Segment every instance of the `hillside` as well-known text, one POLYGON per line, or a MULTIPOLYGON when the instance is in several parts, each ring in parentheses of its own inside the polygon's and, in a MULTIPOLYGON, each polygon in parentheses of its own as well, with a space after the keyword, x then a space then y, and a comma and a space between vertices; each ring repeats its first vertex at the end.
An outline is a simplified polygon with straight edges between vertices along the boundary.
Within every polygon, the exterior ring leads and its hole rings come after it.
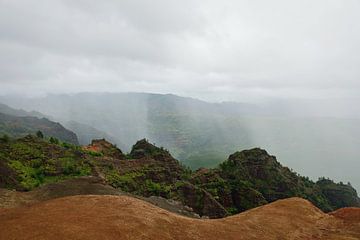
POLYGON ((29 112, 22 110, 13 109, 6 105, 0 103, 0 136, 6 135, 17 138, 19 137, 23 137, 29 134, 34 134, 38 131, 40 131, 47 137, 54 137, 62 141, 74 144, 79 144, 77 137, 75 133, 63 127, 60 123, 54 122, 50 120, 42 114, 38 112, 29 112))
POLYGON ((107 139, 112 142, 116 143, 119 147, 123 149, 125 146, 122 142, 122 141, 115 137, 110 134, 106 133, 86 124, 81 123, 73 121, 68 121, 70 122, 64 122, 63 125, 65 127, 76 134, 81 145, 86 145, 90 143, 94 139, 99 139, 103 138, 107 139))
POLYGON ((318 182, 314 182, 281 165, 274 156, 269 155, 265 150, 256 148, 254 149, 237 152, 229 156, 228 160, 222 163, 218 168, 212 169, 201 169, 193 174, 191 181, 214 195, 219 202, 230 211, 239 212, 270 202, 281 199, 297 196, 307 199, 324 211, 329 211, 348 206, 355 206, 360 207, 360 201, 354 188, 347 184, 335 183, 332 180, 320 178, 318 182))
POLYGON ((123 196, 76 196, 53 200, 25 207, 10 209, 0 209, 0 223, 2 227, 0 233, 3 239, 37 239, 40 235, 42 239, 210 239, 262 239, 266 240, 279 239, 322 239, 327 240, 360 239, 360 209, 346 209, 327 215, 322 212, 307 201, 297 198, 282 200, 227 218, 215 220, 199 220, 183 217, 163 210, 140 200, 123 196))
POLYGON ((71 131, 66 129, 60 124, 49 120, 45 118, 40 119, 36 117, 20 117, 8 115, 0 113, 0 135, 7 135, 13 137, 21 137, 25 136, 29 134, 34 134, 38 131, 41 131, 45 137, 54 137, 62 141, 67 142, 73 144, 79 144, 76 134, 71 131))
MULTIPOLYGON (((3 98, 3 101, 16 107, 31 110, 36 110, 54 117, 58 121, 64 124, 69 121, 75 121, 89 126, 109 135, 113 141, 125 151, 130 151, 133 143, 144 137, 169 150, 173 156, 194 170, 201 167, 215 167, 235 151, 248 149, 260 146, 275 154, 284 164, 313 179, 319 176, 328 176, 337 181, 351 182, 355 188, 360 189, 360 176, 357 170, 360 166, 357 160, 360 156, 358 149, 360 142, 360 119, 334 118, 312 114, 305 114, 306 111, 315 107, 308 102, 302 109, 287 106, 284 102, 275 102, 269 105, 238 103, 211 103, 191 98, 185 98, 169 94, 127 93, 80 93, 72 95, 52 95, 42 98, 3 98)), ((78 135, 87 136, 86 131, 76 131, 76 128, 72 128, 78 135)), ((103 134, 97 138, 109 138, 103 134)))
POLYGON ((23 117, 28 116, 42 118, 47 117, 39 112, 33 111, 29 112, 21 109, 14 109, 4 104, 0 103, 0 113, 1 113, 14 116, 23 117))
MULTIPOLYGON (((143 139, 136 143, 129 154, 124 153, 114 145, 103 139, 93 140, 90 145, 80 147, 65 143, 53 143, 46 140, 32 136, 28 136, 20 139, 0 140, 0 187, 22 191, 28 191, 47 184, 81 176, 93 176, 101 179, 106 184, 113 188, 139 196, 148 197, 155 196, 173 200, 179 202, 201 216, 213 218, 219 218, 237 213, 281 199, 297 196, 308 199, 324 211, 330 211, 343 207, 353 207, 360 206, 360 202, 356 192, 350 185, 338 184, 326 179, 322 179, 315 183, 306 178, 302 177, 283 166, 272 156, 262 149, 254 149, 235 153, 217 168, 211 169, 201 169, 195 172, 183 166, 165 149, 156 146, 143 139)), ((61 196, 55 191, 52 195, 61 196)))

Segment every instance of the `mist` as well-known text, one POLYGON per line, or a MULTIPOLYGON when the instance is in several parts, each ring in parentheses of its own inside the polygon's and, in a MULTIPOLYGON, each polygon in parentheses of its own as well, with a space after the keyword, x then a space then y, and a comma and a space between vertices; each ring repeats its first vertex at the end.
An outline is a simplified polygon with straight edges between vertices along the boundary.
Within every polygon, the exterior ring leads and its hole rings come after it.
POLYGON ((343 1, 328 0, 312 1, 207 1, 140 0, 118 1, 18 1, 0 0, 0 102, 29 111, 35 110, 52 120, 57 121, 76 133, 82 144, 88 144, 91 137, 106 137, 127 152, 138 139, 145 138, 169 149, 173 155, 192 167, 211 167, 226 159, 231 152, 253 147, 262 147, 278 157, 279 161, 297 171, 314 179, 320 176, 328 176, 339 181, 350 182, 360 190, 360 181, 358 172, 360 155, 356 149, 359 145, 360 97, 360 2, 355 0, 343 1))
POLYGON ((360 154, 358 150, 360 129, 360 118, 332 117, 313 112, 307 108, 294 111, 293 103, 280 102, 259 104, 237 103, 211 103, 191 98, 185 98, 170 94, 126 93, 80 93, 71 95, 63 94, 37 98, 15 97, 1 97, 1 101, 15 108, 20 108, 30 111, 34 110, 42 113, 53 121, 58 121, 69 129, 75 132, 83 145, 89 144, 92 138, 106 138, 114 143, 125 152, 129 152, 133 144, 139 139, 146 138, 157 145, 167 148, 173 156, 194 169, 202 167, 214 167, 226 159, 231 154, 237 151, 258 147, 265 149, 271 154, 276 156, 281 163, 293 169, 303 175, 309 176, 314 180, 323 175, 342 182, 351 182, 353 186, 359 189, 360 181, 358 171, 360 154))

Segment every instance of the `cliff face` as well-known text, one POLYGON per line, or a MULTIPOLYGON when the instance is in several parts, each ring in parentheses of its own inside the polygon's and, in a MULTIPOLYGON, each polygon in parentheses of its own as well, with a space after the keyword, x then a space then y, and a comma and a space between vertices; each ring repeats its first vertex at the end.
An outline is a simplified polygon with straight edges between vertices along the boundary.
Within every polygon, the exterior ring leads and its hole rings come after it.
MULTIPOLYGON (((341 183, 337 184, 330 180, 314 182, 305 177, 300 176, 288 168, 281 165, 274 156, 269 155, 265 150, 257 148, 254 149, 237 152, 229 156, 228 160, 222 163, 218 169, 212 170, 207 175, 216 173, 218 177, 218 183, 222 183, 227 187, 221 189, 229 189, 233 201, 233 205, 239 212, 267 202, 271 202, 280 199, 292 197, 296 196, 308 199, 324 211, 331 211, 342 207, 351 206, 360 206, 356 190, 349 185, 345 185, 341 183), (242 198, 240 205, 236 203, 236 196, 242 198)), ((223 198, 226 194, 221 193, 218 197, 223 198)), ((203 181, 203 184, 208 185, 209 181, 203 181)), ((227 197, 219 202, 226 201, 227 197)), ((203 186, 207 189, 210 187, 203 186)))
POLYGON ((205 190, 190 183, 189 180, 191 175, 191 171, 181 165, 177 160, 173 158, 167 150, 157 147, 146 140, 142 139, 133 146, 131 152, 124 159, 116 158, 107 158, 113 156, 105 154, 103 157, 98 157, 94 163, 106 180, 111 186, 139 195, 147 197, 154 195, 176 200, 191 208, 201 216, 218 217, 222 217, 228 214, 222 205, 209 193, 205 190))
POLYGON ((337 184, 329 180, 321 180, 316 183, 293 172, 279 163, 274 156, 269 155, 266 151, 258 148, 234 153, 218 167, 213 169, 200 169, 194 172, 183 166, 164 149, 155 146, 144 139, 137 142, 129 154, 125 154, 115 146, 104 139, 94 140, 90 145, 82 147, 61 143, 55 144, 43 139, 31 136, 15 140, 0 140, 0 172, 0 186, 22 190, 30 190, 44 184, 78 176, 91 175, 98 177, 107 184, 120 190, 144 197, 157 196, 178 201, 187 206, 201 216, 207 216, 211 218, 219 218, 237 213, 281 199, 298 196, 309 200, 324 211, 329 211, 342 207, 359 206, 359 199, 355 190, 349 185, 337 184))
POLYGON ((336 209, 351 206, 356 207, 360 207, 360 200, 355 189, 348 183, 348 184, 339 183, 339 184, 335 183, 331 180, 322 178, 317 181, 316 184, 321 190, 322 194, 327 198, 332 209, 336 209))

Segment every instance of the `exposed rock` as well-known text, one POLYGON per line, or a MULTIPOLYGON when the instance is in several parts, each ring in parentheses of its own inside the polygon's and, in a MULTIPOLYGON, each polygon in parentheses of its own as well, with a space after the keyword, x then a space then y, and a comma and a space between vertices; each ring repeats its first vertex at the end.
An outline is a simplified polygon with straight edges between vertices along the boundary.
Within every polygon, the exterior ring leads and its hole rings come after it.
POLYGON ((197 187, 190 183, 184 182, 178 184, 177 191, 181 198, 184 203, 192 208, 197 213, 201 216, 207 216, 211 218, 220 218, 226 216, 228 214, 224 207, 220 203, 216 201, 212 195, 203 189, 197 187))
POLYGON ((138 141, 135 145, 134 144, 130 153, 130 157, 135 159, 147 157, 152 157, 158 160, 165 160, 169 158, 170 157, 172 158, 169 152, 166 150, 162 148, 157 147, 153 144, 149 143, 146 139, 143 139, 138 141))
MULTIPOLYGON (((180 201, 182 205, 191 207, 178 209, 180 213, 191 212, 190 208, 199 215, 214 218, 218 218, 238 213, 283 198, 298 196, 308 199, 326 212, 342 206, 355 206, 359 200, 355 190, 349 185, 321 182, 315 183, 283 166, 274 157, 269 155, 266 151, 258 148, 234 153, 216 169, 200 169, 194 172, 184 167, 164 149, 155 146, 144 139, 137 142, 129 155, 125 155, 114 145, 103 139, 93 140, 91 144, 82 149, 72 145, 54 144, 43 139, 31 136, 20 139, 8 141, 0 141, 1 158, 0 167, 0 186, 22 190, 29 190, 34 189, 48 182, 88 175, 99 177, 103 183, 112 189, 144 197, 154 196, 160 199, 170 199, 180 201)), ((88 192, 78 192, 83 195, 88 192)), ((71 195, 71 185, 69 189, 71 195)))
POLYGON ((248 209, 256 207, 267 203, 266 199, 264 198, 262 194, 249 186, 249 185, 242 181, 237 181, 236 178, 232 180, 228 179, 223 172, 218 169, 201 169, 193 174, 191 181, 195 185, 200 187, 207 191, 226 209, 232 214, 244 211, 248 209), (224 179, 221 175, 225 175, 224 179))
POLYGON ((356 207, 360 207, 360 200, 357 196, 357 192, 356 191, 351 185, 347 184, 346 185, 341 183, 339 184, 334 183, 332 180, 326 179, 321 179, 315 183, 320 187, 321 191, 326 197, 329 201, 333 209, 336 209, 351 206, 356 207))
POLYGON ((117 159, 125 159, 125 156, 120 149, 119 150, 116 146, 109 142, 104 139, 94 139, 96 140, 92 140, 91 144, 83 147, 86 150, 98 153, 100 153, 105 156, 117 159))

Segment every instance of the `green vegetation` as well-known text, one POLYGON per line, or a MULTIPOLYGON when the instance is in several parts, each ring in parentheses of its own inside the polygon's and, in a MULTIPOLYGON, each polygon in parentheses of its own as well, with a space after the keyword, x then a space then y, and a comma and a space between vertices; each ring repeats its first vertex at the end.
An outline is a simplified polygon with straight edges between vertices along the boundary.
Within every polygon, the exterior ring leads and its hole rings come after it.
POLYGON ((316 186, 320 188, 322 193, 328 201, 331 208, 332 209, 337 209, 346 206, 355 206, 359 203, 359 199, 357 198, 357 194, 355 190, 351 185, 350 183, 346 184, 341 183, 336 183, 329 179, 323 178, 318 178, 320 179, 316 182, 316 186))
POLYGON ((51 142, 49 143, 58 144, 59 144, 59 140, 57 138, 51 137, 50 137, 49 141, 51 142))
POLYGON ((106 174, 106 179, 109 183, 111 185, 116 188, 119 188, 124 191, 131 192, 136 191, 138 188, 138 184, 139 184, 137 179, 143 176, 144 175, 143 173, 133 172, 128 173, 121 175, 118 171, 114 170, 111 171, 106 174))
POLYGON ((36 132, 36 136, 39 138, 44 138, 44 137, 43 133, 39 130, 36 132))
POLYGON ((210 169, 200 169, 194 172, 181 164, 169 154, 167 150, 155 146, 144 139, 137 142, 130 153, 126 156, 113 145, 103 139, 93 141, 91 145, 84 148, 60 141, 55 138, 43 138, 36 136, 29 135, 21 139, 1 138, 0 143, 0 187, 14 188, 20 190, 31 190, 43 184, 60 181, 64 179, 95 174, 103 176, 108 184, 121 190, 143 196, 159 196, 177 200, 191 207, 201 215, 207 215, 211 217, 220 217, 241 212, 276 200, 296 196, 308 199, 324 211, 330 211, 341 207, 352 206, 360 206, 360 202, 356 192, 350 184, 336 183, 328 179, 321 178, 316 183, 281 165, 275 157, 271 156, 264 150, 258 148, 234 153, 225 161, 216 168, 210 169))
POLYGON ((330 180, 322 179, 315 183, 307 178, 299 175, 288 168, 283 166, 277 161, 275 157, 269 155, 265 150, 259 149, 253 149, 235 153, 230 156, 228 160, 220 164, 219 168, 197 177, 195 181, 200 181, 202 187, 216 196, 221 192, 219 202, 227 202, 226 197, 230 191, 232 197, 233 205, 225 207, 231 208, 235 206, 239 212, 262 204, 284 198, 298 196, 309 200, 324 211, 330 211, 341 207, 350 206, 360 206, 360 202, 356 192, 351 186, 342 184, 337 184, 330 180), (206 177, 206 181, 200 180, 206 177))
POLYGON ((169 197, 171 192, 172 186, 165 183, 154 182, 153 180, 145 178, 145 173, 136 171, 137 172, 129 172, 122 175, 117 171, 113 169, 106 173, 106 178, 107 182, 115 188, 119 188, 124 191, 128 192, 132 192, 139 195, 146 196, 156 196, 169 197))
POLYGON ((6 134, 5 134, 0 138, 0 142, 1 141, 6 143, 9 142, 9 138, 10 139, 8 135, 6 134))
POLYGON ((55 145, 50 139, 50 141, 30 135, 24 138, 0 143, 1 155, 1 161, 6 163, 9 169, 16 173, 16 180, 13 187, 19 186, 18 188, 26 190, 30 190, 42 184, 51 182, 71 177, 90 175, 91 173, 90 159, 84 158, 84 156, 77 146, 72 146, 66 143, 64 148, 57 140, 58 145, 55 145))
POLYGON ((45 118, 40 118, 29 116, 20 116, 8 115, 0 112, 0 136, 5 134, 11 137, 16 138, 23 137, 29 134, 33 134, 40 138, 48 137, 52 137, 56 142, 55 137, 61 141, 66 142, 77 145, 78 143, 77 136, 72 132, 66 129, 58 123, 53 122, 45 118))
POLYGON ((163 156, 170 156, 170 152, 162 147, 157 147, 153 144, 150 144, 147 139, 141 139, 143 140, 139 140, 135 145, 134 144, 131 151, 128 157, 132 158, 151 157, 155 158, 163 156))

